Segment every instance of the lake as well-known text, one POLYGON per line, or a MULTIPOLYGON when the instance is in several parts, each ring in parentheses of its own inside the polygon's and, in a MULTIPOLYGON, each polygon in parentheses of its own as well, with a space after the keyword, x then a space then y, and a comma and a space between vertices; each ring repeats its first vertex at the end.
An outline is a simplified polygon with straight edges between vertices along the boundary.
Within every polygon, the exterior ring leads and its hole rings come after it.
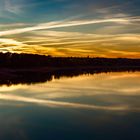
POLYGON ((140 72, 109 72, 111 73, 89 74, 85 74, 77 76, 69 77, 63 76, 56 78, 53 76, 51 80, 43 83, 27 84, 22 84, 0 85, 0 140, 139 140, 140 138, 140 72))

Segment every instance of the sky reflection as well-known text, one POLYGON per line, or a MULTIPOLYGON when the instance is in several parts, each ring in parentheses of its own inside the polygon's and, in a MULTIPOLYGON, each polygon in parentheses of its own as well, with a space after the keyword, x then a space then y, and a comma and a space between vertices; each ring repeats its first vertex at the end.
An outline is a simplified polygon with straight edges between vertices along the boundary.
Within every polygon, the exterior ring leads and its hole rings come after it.
POLYGON ((139 85, 140 81, 140 73, 138 72, 133 73, 123 72, 119 73, 115 72, 115 73, 88 75, 84 75, 76 77, 70 78, 62 77, 64 78, 58 79, 54 79, 50 82, 40 84, 28 85, 13 85, 8 87, 3 85, 0 89, 0 100, 2 101, 10 101, 10 104, 17 104, 22 103, 26 104, 29 103, 51 107, 64 107, 77 108, 90 109, 99 110, 130 111, 140 111, 140 106, 139 102, 140 94, 140 89, 139 85))

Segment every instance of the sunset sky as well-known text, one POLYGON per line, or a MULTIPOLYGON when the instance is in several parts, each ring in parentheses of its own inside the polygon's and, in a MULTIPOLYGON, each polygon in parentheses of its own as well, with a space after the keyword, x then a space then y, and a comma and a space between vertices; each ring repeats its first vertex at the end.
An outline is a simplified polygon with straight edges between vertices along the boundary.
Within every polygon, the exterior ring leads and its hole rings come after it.
POLYGON ((140 58, 140 0, 0 0, 0 52, 32 53, 49 55, 56 56, 80 56, 103 57, 119 57, 136 58, 140 58))

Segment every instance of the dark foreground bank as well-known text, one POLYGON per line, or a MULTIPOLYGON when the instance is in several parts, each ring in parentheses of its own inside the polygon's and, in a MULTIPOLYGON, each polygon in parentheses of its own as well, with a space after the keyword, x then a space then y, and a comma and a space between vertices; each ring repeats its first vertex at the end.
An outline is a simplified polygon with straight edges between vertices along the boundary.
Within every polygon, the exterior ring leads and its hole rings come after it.
POLYGON ((21 83, 22 84, 31 84, 41 82, 51 81, 54 78, 59 78, 63 76, 71 77, 76 76, 83 74, 90 74, 106 72, 110 72, 131 71, 140 71, 140 59, 113 58, 94 58, 66 57, 68 58, 62 57, 55 57, 40 55, 26 54, 0 53, 0 85, 7 84, 5 85, 17 84, 21 83))
POLYGON ((13 68, 32 68, 37 67, 35 68, 44 67, 58 67, 56 68, 62 67, 64 68, 69 67, 73 68, 74 67, 111 67, 140 67, 140 59, 136 59, 118 58, 98 58, 80 57, 54 57, 42 55, 31 54, 27 54, 5 53, 0 53, 0 67, 13 68))

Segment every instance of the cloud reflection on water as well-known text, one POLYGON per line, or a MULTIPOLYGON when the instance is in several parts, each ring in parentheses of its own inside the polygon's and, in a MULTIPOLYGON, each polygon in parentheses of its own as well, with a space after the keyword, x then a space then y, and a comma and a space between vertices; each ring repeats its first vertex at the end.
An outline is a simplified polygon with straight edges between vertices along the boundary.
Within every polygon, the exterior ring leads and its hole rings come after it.
MULTIPOLYGON (((113 110, 111 111, 115 110, 113 111, 117 110, 115 111, 119 110, 121 111, 122 110, 129 110, 129 107, 127 106, 102 106, 93 105, 81 104, 77 103, 63 102, 58 101, 44 100, 32 98, 25 97, 10 95, 6 95, 0 94, 0 100, 18 101, 22 102, 33 103, 42 105, 46 105, 50 107, 65 107, 80 108, 90 109, 105 110, 113 110)), ((134 110, 140 110, 136 108, 135 108, 134 110)))
POLYGON ((1 87, 0 92, 0 100, 5 101, 19 102, 24 103, 31 103, 39 105, 45 105, 51 107, 66 107, 75 108, 92 109, 96 110, 125 111, 140 111, 140 105, 138 102, 140 95, 140 90, 139 86, 140 78, 140 72, 130 73, 123 72, 121 73, 98 74, 94 75, 86 75, 70 78, 62 78, 58 80, 54 79, 53 81, 45 83, 32 85, 14 85, 9 87, 3 86, 1 87), (90 103, 87 101, 92 99, 92 104, 91 104, 91 100, 90 103))

